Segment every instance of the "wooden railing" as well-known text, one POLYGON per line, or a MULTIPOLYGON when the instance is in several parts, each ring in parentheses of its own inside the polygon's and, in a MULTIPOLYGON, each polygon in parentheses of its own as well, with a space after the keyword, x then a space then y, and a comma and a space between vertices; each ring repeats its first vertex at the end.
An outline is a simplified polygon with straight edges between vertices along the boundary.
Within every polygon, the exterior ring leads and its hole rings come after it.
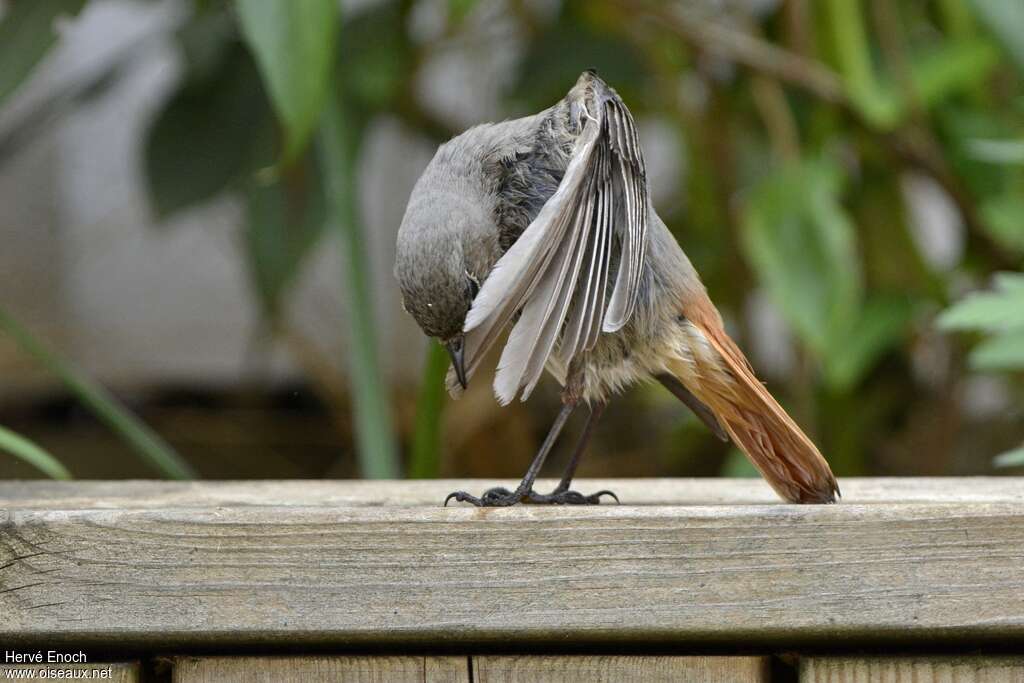
POLYGON ((1024 681, 1024 579, 1024 480, 1016 478, 843 480, 843 502, 828 506, 783 505, 760 480, 580 480, 580 490, 609 488, 619 493, 622 505, 488 509, 439 506, 446 493, 458 487, 477 492, 493 482, 0 482, 0 650, 0 676, 26 668, 25 655, 82 653, 88 664, 50 664, 50 668, 108 667, 113 680, 227 681, 794 681, 1024 681))

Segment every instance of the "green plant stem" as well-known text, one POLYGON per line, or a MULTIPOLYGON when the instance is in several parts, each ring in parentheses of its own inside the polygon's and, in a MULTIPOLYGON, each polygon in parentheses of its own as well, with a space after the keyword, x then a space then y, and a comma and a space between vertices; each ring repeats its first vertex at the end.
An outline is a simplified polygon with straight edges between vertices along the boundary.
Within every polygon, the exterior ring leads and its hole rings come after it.
POLYGON ((899 109, 903 103, 880 88, 876 79, 871 55, 871 51, 864 20, 861 0, 826 0, 823 4, 827 11, 828 26, 838 71, 842 78, 850 103, 873 128, 891 129, 899 123, 899 109))
POLYGON ((357 113, 345 107, 337 93, 333 93, 328 100, 321 123, 319 139, 329 201, 329 221, 341 240, 346 278, 343 289, 348 303, 348 330, 349 374, 351 379, 359 463, 364 477, 373 479, 398 478, 400 472, 390 407, 385 392, 385 384, 378 357, 378 343, 374 320, 368 257, 359 213, 356 178, 356 165, 363 126, 357 113))
POLYGON ((860 0, 827 0, 829 22, 838 68, 847 86, 855 96, 869 96, 874 89, 875 84, 860 0))
POLYGON ((72 479, 71 473, 52 455, 30 440, 18 434, 0 426, 0 450, 5 451, 35 467, 53 479, 66 480, 72 479))
POLYGON ((438 343, 431 341, 426 358, 418 397, 411 458, 409 466, 409 477, 418 479, 438 477, 440 472, 441 435, 441 419, 445 401, 445 381, 449 363, 449 359, 446 350, 438 343))
POLYGON ((195 471, 168 443, 122 404, 103 387, 79 371, 40 341, 5 311, 0 308, 0 330, 7 332, 25 352, 60 379, 85 407, 130 445, 138 455, 167 477, 175 479, 192 479, 196 477, 195 471))
POLYGON ((941 22, 950 35, 960 38, 966 38, 973 37, 976 33, 976 26, 969 2, 962 0, 939 0, 937 3, 941 22))

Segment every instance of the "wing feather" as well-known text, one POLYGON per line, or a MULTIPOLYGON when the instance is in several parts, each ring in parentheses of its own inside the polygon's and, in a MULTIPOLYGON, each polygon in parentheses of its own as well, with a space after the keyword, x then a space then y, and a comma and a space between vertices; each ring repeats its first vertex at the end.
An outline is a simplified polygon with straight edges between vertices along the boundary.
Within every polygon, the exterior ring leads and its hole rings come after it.
POLYGON ((521 392, 525 401, 550 361, 568 369, 574 357, 594 347, 601 333, 618 331, 630 321, 636 306, 646 251, 649 198, 643 159, 632 115, 614 92, 593 75, 582 90, 574 89, 573 111, 584 112, 581 131, 562 181, 526 230, 500 260, 485 281, 467 317, 464 329, 467 372, 472 374, 501 333, 519 313, 500 358, 494 387, 498 400, 505 404, 521 392))

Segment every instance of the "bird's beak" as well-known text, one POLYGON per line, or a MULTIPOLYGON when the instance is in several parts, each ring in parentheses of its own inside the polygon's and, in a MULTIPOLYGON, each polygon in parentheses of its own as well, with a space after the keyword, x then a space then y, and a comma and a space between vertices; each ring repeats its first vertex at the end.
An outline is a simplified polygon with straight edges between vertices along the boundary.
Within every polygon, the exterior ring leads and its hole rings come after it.
POLYGON ((466 375, 464 363, 463 342, 463 338, 460 334, 460 336, 448 342, 445 346, 451 358, 453 368, 454 368, 458 381, 464 391, 467 387, 468 382, 466 375))

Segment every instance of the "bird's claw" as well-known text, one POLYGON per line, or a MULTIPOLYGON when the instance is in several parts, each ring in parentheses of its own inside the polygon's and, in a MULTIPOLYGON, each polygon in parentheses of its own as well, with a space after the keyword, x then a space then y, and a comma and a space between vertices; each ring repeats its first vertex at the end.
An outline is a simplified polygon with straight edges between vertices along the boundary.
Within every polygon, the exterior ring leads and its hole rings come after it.
POLYGON ((593 494, 585 495, 577 491, 572 490, 556 491, 556 492, 549 494, 539 494, 533 493, 529 502, 536 504, 581 505, 598 505, 601 501, 601 496, 606 495, 610 496, 617 504, 621 503, 615 493, 609 490, 602 490, 593 494))
POLYGON ((518 503, 560 505, 598 505, 601 501, 601 496, 606 495, 614 499, 617 504, 620 502, 616 494, 609 490, 602 490, 590 495, 585 495, 575 490, 557 490, 550 494, 539 494, 531 489, 525 493, 513 492, 501 487, 496 487, 486 491, 482 496, 476 497, 464 491, 455 491, 448 495, 444 502, 444 507, 453 499, 457 502, 467 502, 477 507, 505 507, 514 505, 518 503))
POLYGON ((444 506, 447 506, 448 502, 454 499, 458 502, 467 502, 477 507, 504 507, 513 505, 520 501, 523 497, 502 487, 496 487, 486 491, 482 496, 478 497, 472 495, 464 491, 454 491, 445 498, 444 506))

